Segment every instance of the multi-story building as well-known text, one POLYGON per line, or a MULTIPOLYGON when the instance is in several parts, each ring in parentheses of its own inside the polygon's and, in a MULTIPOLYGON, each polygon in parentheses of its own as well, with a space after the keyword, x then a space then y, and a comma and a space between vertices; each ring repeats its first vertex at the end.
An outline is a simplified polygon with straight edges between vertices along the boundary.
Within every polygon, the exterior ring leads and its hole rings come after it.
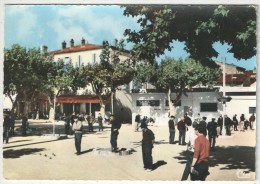
MULTIPOLYGON (((103 46, 96 45, 87 43, 83 37, 80 45, 74 45, 74 40, 71 38, 69 47, 65 41, 61 43, 61 49, 48 52, 46 46, 44 49, 49 55, 53 56, 53 61, 57 61, 61 58, 65 63, 70 62, 76 67, 83 65, 91 64, 100 63, 100 55, 102 51, 103 46)), ((100 108, 99 99, 93 92, 91 86, 87 86, 87 87, 83 89, 79 89, 76 94, 66 94, 60 95, 56 98, 56 102, 58 106, 57 111, 62 114, 70 114, 73 112, 80 113, 84 113, 88 114, 91 113, 95 115, 99 112, 100 108)), ((114 47, 110 47, 110 54, 115 54, 115 52, 119 52, 118 58, 122 61, 129 58, 130 54, 125 51, 119 51, 114 47)), ((111 100, 110 96, 107 96, 105 101, 106 105, 105 107, 105 111, 111 111, 110 106, 111 100)), ((114 109, 116 110, 121 109, 121 112, 125 105, 120 102, 115 101, 114 109)))

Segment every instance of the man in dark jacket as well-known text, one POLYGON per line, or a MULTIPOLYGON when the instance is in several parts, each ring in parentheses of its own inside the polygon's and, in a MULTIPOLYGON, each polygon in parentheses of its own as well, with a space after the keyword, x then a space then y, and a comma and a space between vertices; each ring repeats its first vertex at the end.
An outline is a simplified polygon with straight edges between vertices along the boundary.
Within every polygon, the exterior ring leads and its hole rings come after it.
POLYGON ((111 132, 111 136, 110 140, 111 146, 111 150, 112 152, 116 152, 118 148, 117 145, 117 139, 119 134, 119 130, 121 127, 121 123, 116 120, 115 119, 113 115, 110 116, 111 132))
POLYGON ((140 124, 141 122, 141 118, 139 114, 138 113, 135 117, 135 124, 136 122, 135 127, 135 131, 138 131, 139 129, 140 124))
POLYGON ((236 113, 233 117, 233 119, 234 131, 238 131, 237 127, 238 125, 237 115, 236 113))
POLYGON ((152 170, 153 169, 153 165, 152 150, 155 138, 154 134, 151 130, 147 128, 147 124, 146 123, 142 123, 141 126, 142 132, 143 130, 142 147, 142 155, 143 159, 144 169, 152 170))
POLYGON ((230 118, 226 115, 224 116, 225 120, 225 125, 226 131, 226 135, 230 136, 231 134, 231 129, 230 129, 232 122, 230 118))
POLYGON ((181 118, 177 125, 177 127, 179 131, 179 145, 186 145, 185 142, 186 127, 185 125, 184 118, 181 118))
POLYGON ((173 116, 171 116, 169 121, 168 122, 169 131, 170 135, 169 138, 169 142, 170 144, 174 144, 175 134, 175 122, 174 121, 175 117, 173 116))
POLYGON ((223 123, 223 117, 224 116, 220 115, 217 121, 217 122, 219 129, 219 135, 222 135, 223 123))
POLYGON ((210 144, 210 148, 213 152, 215 150, 215 146, 217 134, 217 123, 215 122, 215 118, 212 118, 212 121, 208 122, 207 126, 208 134, 210 144))
POLYGON ((9 140, 9 136, 11 125, 11 120, 8 114, 6 116, 5 114, 3 125, 3 130, 4 128, 3 133, 3 141, 4 143, 4 140, 7 145, 9 140))

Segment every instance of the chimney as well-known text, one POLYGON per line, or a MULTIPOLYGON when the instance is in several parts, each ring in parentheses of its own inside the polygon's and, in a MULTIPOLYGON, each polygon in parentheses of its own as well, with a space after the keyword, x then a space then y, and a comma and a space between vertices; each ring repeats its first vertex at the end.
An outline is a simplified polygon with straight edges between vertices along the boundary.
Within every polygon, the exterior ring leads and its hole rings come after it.
POLYGON ((48 52, 48 47, 44 45, 42 47, 42 53, 45 54, 48 52))
POLYGON ((81 43, 82 46, 85 45, 85 40, 86 39, 82 38, 81 43))
POLYGON ((62 49, 66 49, 66 42, 64 42, 66 41, 62 42, 62 49))
POLYGON ((74 40, 72 38, 70 41, 70 46, 73 47, 74 47, 74 40))

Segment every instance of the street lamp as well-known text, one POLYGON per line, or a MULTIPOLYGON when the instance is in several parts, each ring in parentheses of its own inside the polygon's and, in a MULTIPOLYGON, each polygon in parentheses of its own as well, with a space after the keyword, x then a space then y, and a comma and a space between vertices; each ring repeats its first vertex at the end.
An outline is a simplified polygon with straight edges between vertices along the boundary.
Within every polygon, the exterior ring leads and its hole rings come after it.
POLYGON ((58 89, 55 88, 54 91, 54 103, 53 101, 54 105, 53 114, 52 120, 53 124, 53 137, 55 134, 55 121, 56 107, 56 96, 58 92, 58 89))

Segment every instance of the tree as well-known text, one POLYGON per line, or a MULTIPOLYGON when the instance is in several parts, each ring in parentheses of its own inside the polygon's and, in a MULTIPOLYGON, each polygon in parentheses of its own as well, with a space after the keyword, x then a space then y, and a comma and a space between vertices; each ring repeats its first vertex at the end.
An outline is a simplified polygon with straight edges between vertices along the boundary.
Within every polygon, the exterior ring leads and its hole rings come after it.
MULTIPOLYGON (((114 93, 119 86, 126 84, 132 81, 135 70, 132 60, 129 58, 122 61, 119 57, 120 53, 116 50, 112 50, 111 47, 107 41, 103 41, 103 49, 100 56, 100 63, 92 64, 94 65, 89 64, 83 67, 83 71, 85 78, 85 84, 90 84, 92 88, 94 93, 99 97, 100 103, 100 111, 104 116, 104 112, 105 104, 104 97, 107 95, 111 95, 111 99, 113 100, 114 93)), ((113 101, 110 103, 113 104, 113 101)), ((113 105, 112 110, 113 112, 113 105)))
POLYGON ((76 92, 78 88, 83 87, 86 85, 84 81, 84 77, 82 71, 82 66, 76 67, 75 68, 71 62, 65 64, 63 60, 61 59, 60 58, 57 62, 53 62, 53 69, 49 74, 49 89, 51 89, 53 93, 55 87, 57 97, 61 92, 65 93, 69 91, 76 92))
MULTIPOLYGON (((185 94, 187 90, 192 88, 192 87, 201 85, 208 87, 213 86, 216 80, 219 76, 221 72, 219 69, 214 69, 204 66, 198 62, 194 61, 195 60, 189 58, 185 60, 175 60, 168 57, 161 61, 158 67, 156 67, 155 72, 142 72, 142 67, 139 67, 137 71, 137 76, 145 74, 145 81, 144 78, 137 77, 136 80, 149 82, 155 86, 159 90, 167 92, 170 110, 170 115, 175 115, 175 107, 181 98, 183 94, 185 94), (175 99, 172 99, 171 93, 176 93, 175 99)), ((155 68, 150 64, 150 70, 155 68)))
POLYGON ((143 84, 154 83, 157 79, 156 75, 156 71, 158 67, 158 65, 154 60, 154 62, 152 65, 150 62, 146 61, 144 61, 136 63, 136 71, 137 71, 134 77, 134 81, 133 79, 134 84, 138 89, 142 87, 141 85, 143 84))
POLYGON ((220 6, 214 5, 207 6, 203 5, 128 5, 123 7, 125 16, 138 17, 137 23, 142 27, 140 31, 126 29, 124 34, 128 37, 127 41, 134 43, 133 51, 140 59, 144 59, 152 61, 157 56, 164 54, 165 49, 170 51, 173 49, 170 45, 174 39, 185 43, 185 49, 193 59, 209 66, 213 66, 214 62, 210 62, 212 57, 217 57, 219 53, 213 48, 213 43, 218 41, 229 44, 231 48, 229 52, 234 53, 234 57, 238 59, 248 59, 256 54, 256 7, 249 5, 241 5, 237 6, 221 5, 220 6))
POLYGON ((33 100, 36 96, 44 91, 46 91, 46 87, 49 85, 48 78, 50 72, 53 68, 53 63, 51 62, 51 58, 41 53, 40 49, 27 49, 17 44, 14 44, 11 49, 5 49, 4 54, 4 94, 8 95, 13 103, 13 108, 15 107, 17 100, 24 101, 24 114, 28 114, 30 109, 30 105, 33 100), (12 99, 11 97, 13 94, 17 94, 16 99, 12 99))

